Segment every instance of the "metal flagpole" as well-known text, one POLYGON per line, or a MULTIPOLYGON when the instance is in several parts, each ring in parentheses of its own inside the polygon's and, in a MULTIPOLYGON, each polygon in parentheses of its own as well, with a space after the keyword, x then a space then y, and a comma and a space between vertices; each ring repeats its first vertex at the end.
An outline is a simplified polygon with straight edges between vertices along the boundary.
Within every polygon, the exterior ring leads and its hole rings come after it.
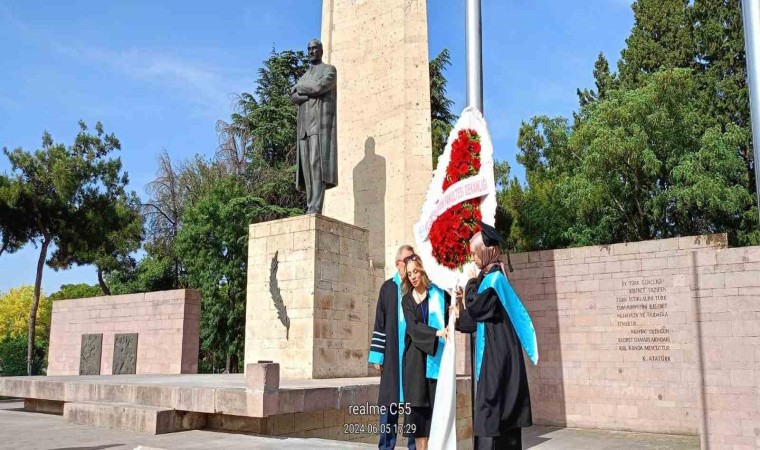
MULTIPOLYGON (((466 4, 466 76, 467 106, 474 106, 483 114, 482 51, 482 41, 481 0, 465 0, 466 4)), ((471 387, 471 401, 473 414, 475 409, 477 392, 476 385, 476 333, 471 333, 470 338, 471 387)), ((477 439, 474 434, 474 422, 472 439, 473 448, 477 448, 477 439)))
POLYGON ((481 4, 481 0, 466 0, 466 39, 467 85, 467 106, 475 106, 482 114, 483 110, 482 65, 481 4))
POLYGON ((756 198, 760 207, 760 170, 757 166, 760 162, 759 152, 760 140, 760 45, 760 0, 742 0, 742 7, 746 56, 747 64, 748 84, 750 100, 751 120, 755 164, 756 198))

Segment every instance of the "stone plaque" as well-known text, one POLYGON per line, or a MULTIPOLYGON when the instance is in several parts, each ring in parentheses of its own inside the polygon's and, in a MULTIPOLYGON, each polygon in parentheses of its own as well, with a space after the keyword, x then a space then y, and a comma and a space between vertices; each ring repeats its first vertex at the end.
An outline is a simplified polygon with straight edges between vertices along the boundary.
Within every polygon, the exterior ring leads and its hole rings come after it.
POLYGON ((617 324, 621 334, 617 337, 618 351, 633 352, 644 362, 652 362, 671 363, 671 331, 668 325, 668 318, 670 310, 669 287, 672 283, 661 277, 630 277, 621 280, 621 286, 616 298, 617 324))
POLYGON ((100 375, 101 356, 102 346, 102 334, 83 334, 81 340, 81 347, 80 360, 79 375, 100 375))
POLYGON ((138 333, 131 333, 129 334, 116 334, 114 344, 113 365, 112 374, 136 374, 136 365, 138 333))

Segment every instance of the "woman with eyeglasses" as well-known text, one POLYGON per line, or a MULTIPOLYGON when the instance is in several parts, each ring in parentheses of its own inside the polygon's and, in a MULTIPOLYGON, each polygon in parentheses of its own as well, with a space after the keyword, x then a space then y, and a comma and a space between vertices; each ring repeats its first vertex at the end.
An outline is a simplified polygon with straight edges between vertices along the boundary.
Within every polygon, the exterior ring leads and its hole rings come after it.
POLYGON ((406 325, 405 347, 402 368, 405 401, 411 408, 411 412, 405 419, 405 436, 414 437, 417 450, 426 450, 429 437, 439 368, 447 334, 448 313, 450 301, 449 295, 432 283, 426 273, 421 260, 417 254, 405 258, 406 272, 402 286, 403 297, 402 302, 403 315, 406 325))

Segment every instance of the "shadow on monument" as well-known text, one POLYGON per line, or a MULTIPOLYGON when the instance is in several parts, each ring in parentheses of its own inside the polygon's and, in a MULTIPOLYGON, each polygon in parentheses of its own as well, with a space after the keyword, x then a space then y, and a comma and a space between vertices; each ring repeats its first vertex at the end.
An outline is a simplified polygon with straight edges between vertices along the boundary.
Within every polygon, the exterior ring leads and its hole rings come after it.
MULTIPOLYGON (((61 416, 61 413, 56 412, 40 411, 33 410, 27 409, 22 406, 21 407, 2 409, 5 411, 21 413, 32 415, 38 415, 61 416)), ((18 400, 14 400, 15 403, 23 398, 18 400)))
POLYGON ((370 260, 384 264, 385 260, 385 204, 386 182, 386 162, 385 158, 375 153, 375 139, 370 136, 365 141, 365 157, 353 168, 354 210, 354 225, 369 230, 368 252, 370 260))
MULTIPOLYGON (((385 256, 385 197, 387 180, 386 175, 386 162, 385 158, 375 153, 375 139, 371 136, 364 141, 365 153, 364 158, 353 168, 354 220, 354 225, 368 230, 368 255, 372 266, 371 273, 373 273, 370 291, 376 294, 384 280, 385 256)), ((376 303, 372 297, 367 304, 367 316, 368 320, 367 341, 371 335, 375 317, 376 303)), ((368 376, 379 376, 380 372, 368 365, 368 376)))
POLYGON ((700 298, 699 293, 699 278, 697 258, 697 251, 691 252, 691 268, 692 272, 691 287, 691 295, 694 329, 697 350, 696 355, 698 364, 699 376, 699 391, 700 396, 699 400, 700 410, 700 431, 701 449, 710 450, 710 443, 707 438, 709 435, 709 421, 707 415, 708 406, 707 402, 705 384, 706 374, 704 361, 705 357, 702 335, 702 315, 700 298))
POLYGON ((125 444, 112 444, 108 445, 103 445, 87 447, 65 447, 50 449, 53 450, 103 450, 111 448, 123 446, 125 444))

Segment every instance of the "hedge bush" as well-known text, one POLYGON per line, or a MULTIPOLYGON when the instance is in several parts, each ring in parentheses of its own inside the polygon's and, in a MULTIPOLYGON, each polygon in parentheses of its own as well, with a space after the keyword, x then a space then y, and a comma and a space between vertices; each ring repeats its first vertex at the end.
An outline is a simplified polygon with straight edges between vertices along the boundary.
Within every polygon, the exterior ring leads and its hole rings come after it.
MULTIPOLYGON (((19 336, 11 337, 7 335, 0 339, 0 376, 20 376, 27 375, 27 363, 26 359, 27 351, 27 336, 19 336)), ((47 343, 38 341, 35 346, 35 353, 32 368, 32 375, 42 374, 42 370, 45 366, 47 343)))

